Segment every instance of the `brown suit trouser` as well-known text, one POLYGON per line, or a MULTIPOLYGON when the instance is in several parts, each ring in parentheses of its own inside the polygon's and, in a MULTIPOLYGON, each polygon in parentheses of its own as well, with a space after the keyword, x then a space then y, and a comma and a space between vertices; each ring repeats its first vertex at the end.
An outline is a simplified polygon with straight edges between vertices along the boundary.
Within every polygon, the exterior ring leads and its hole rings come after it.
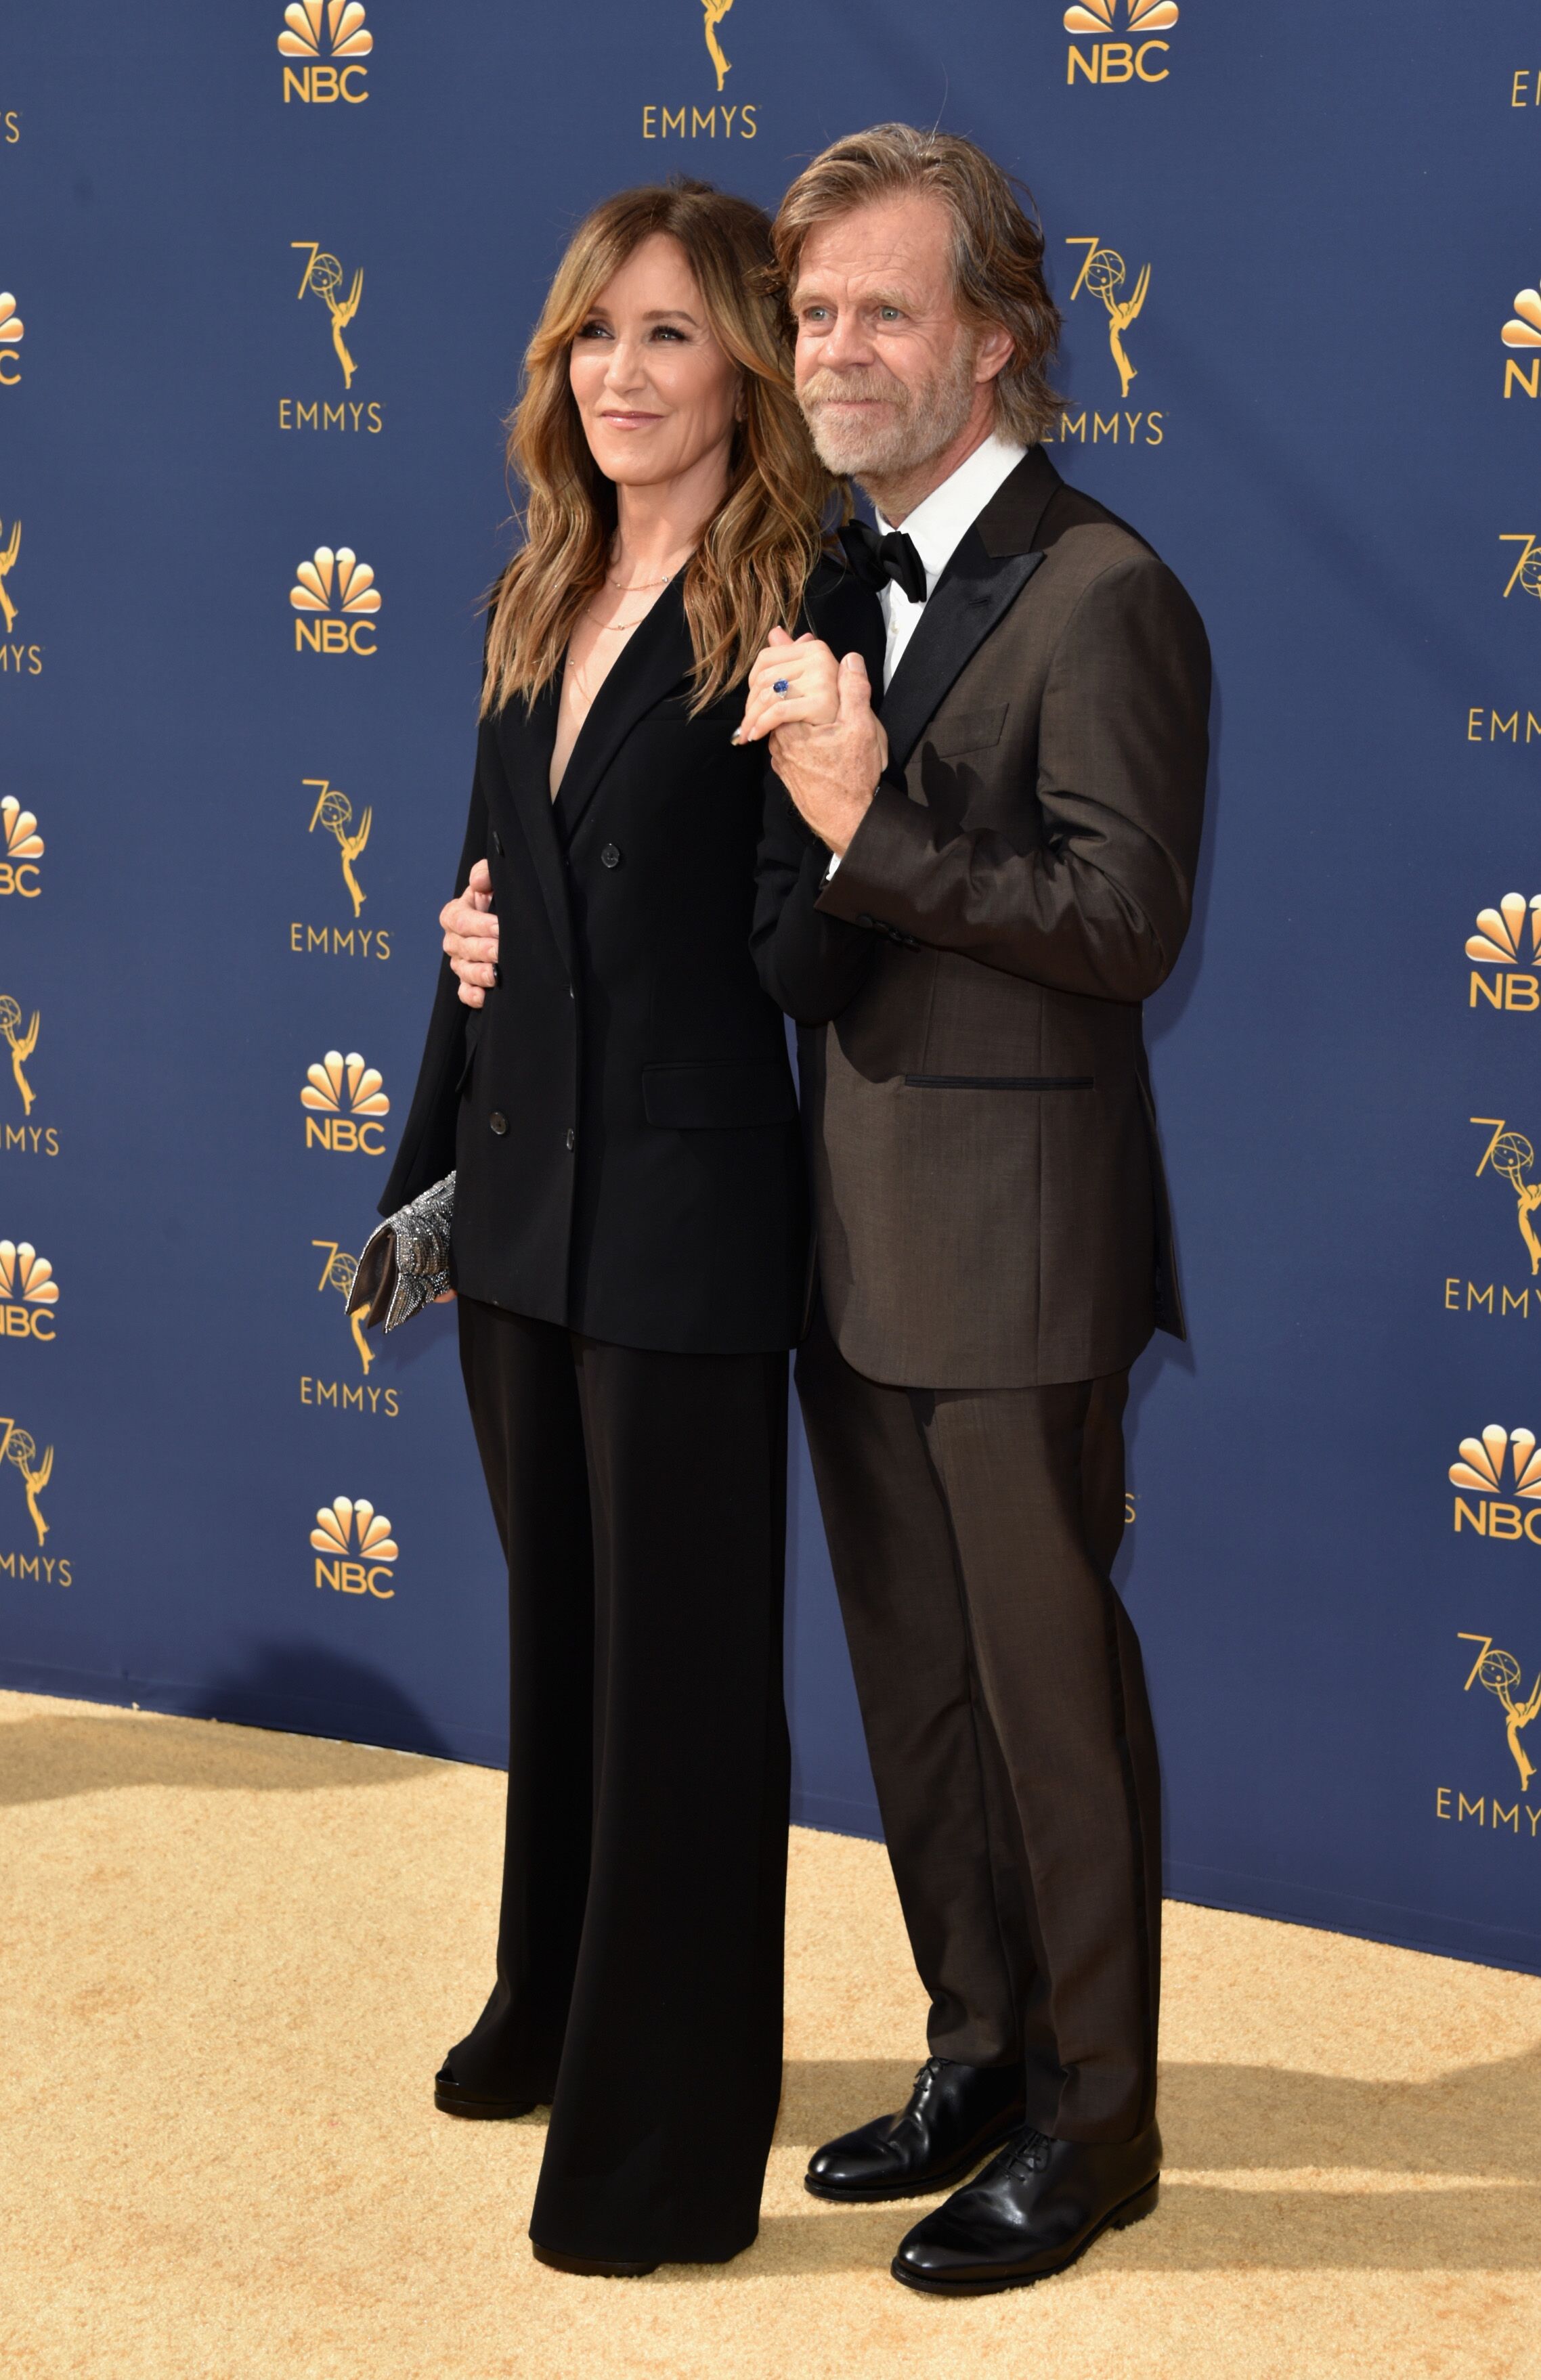
POLYGON ((1028 2119, 1051 2137, 1093 2142, 1132 2139, 1154 2115, 1160 1912, 1159 1770, 1137 1637, 1108 1573, 1124 1526, 1122 1415, 1128 1375, 1036 1389, 934 1391, 880 1385, 844 1363, 820 1310, 797 1361, 797 1381, 889 1851, 916 1965, 931 1999, 928 2038, 933 2054, 982 2067, 1025 2062, 1028 2119))

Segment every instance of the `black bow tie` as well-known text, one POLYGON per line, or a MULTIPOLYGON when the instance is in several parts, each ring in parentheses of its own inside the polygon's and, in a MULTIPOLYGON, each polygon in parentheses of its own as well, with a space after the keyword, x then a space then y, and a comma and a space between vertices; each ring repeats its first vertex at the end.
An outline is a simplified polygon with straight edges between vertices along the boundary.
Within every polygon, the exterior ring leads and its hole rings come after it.
POLYGON ((900 529, 882 536, 862 520, 854 519, 840 529, 839 537, 854 575, 877 593, 892 580, 912 602, 924 603, 928 597, 927 572, 912 539, 900 529))

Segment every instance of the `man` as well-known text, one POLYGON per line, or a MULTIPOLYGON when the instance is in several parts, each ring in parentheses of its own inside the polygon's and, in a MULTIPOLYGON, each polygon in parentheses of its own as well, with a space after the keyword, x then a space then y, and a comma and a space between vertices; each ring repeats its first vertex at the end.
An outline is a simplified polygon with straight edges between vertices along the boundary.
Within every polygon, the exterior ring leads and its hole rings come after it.
POLYGON ((820 1298, 796 1373, 892 1865, 929 2009, 929 2051, 908 2107, 821 2148, 807 2183, 820 2197, 866 2202, 934 2192, 985 2169, 907 2234, 892 2270, 915 2288, 967 2294, 1034 2281, 1155 2206, 1161 2152, 1155 2113, 1160 1856, 1158 1766, 1137 1640, 1109 1576, 1124 1520, 1122 1416, 1130 1366, 1156 1327, 1183 1331, 1139 1006, 1171 971, 1188 927, 1207 763, 1208 655, 1201 623, 1175 577, 1128 528, 1062 481, 1039 443, 1055 408, 1045 373, 1060 322, 1042 279, 1042 241, 999 168, 970 142, 891 125, 835 144, 793 185, 776 227, 795 325, 798 393, 821 456, 871 496, 880 529, 845 533, 854 566, 880 589, 886 627, 880 722, 864 662, 777 631, 754 668, 743 734, 768 737, 774 771, 755 938, 763 981, 798 1023, 817 1204, 820 1298))

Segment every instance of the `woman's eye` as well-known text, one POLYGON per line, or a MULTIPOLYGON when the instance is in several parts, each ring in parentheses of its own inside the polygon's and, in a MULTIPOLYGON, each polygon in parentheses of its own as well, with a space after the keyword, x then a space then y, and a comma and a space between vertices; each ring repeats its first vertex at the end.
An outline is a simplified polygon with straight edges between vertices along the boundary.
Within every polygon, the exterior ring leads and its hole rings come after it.
POLYGON ((576 335, 578 339, 585 340, 607 337, 610 334, 605 326, 596 322, 588 322, 582 326, 576 335))
POLYGON ((657 340, 679 342, 683 340, 684 334, 677 327, 667 325, 656 326, 653 335, 657 340))

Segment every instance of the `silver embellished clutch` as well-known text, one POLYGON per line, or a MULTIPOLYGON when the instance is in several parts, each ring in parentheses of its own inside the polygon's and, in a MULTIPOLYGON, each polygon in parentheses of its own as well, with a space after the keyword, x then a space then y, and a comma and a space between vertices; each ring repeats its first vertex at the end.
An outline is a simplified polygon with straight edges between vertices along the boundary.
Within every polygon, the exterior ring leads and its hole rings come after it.
POLYGON ((346 1310, 350 1315, 365 1312, 366 1328, 382 1322, 388 1334, 450 1287, 448 1267, 453 1220, 455 1175, 454 1172, 382 1223, 371 1234, 359 1257, 346 1310))

